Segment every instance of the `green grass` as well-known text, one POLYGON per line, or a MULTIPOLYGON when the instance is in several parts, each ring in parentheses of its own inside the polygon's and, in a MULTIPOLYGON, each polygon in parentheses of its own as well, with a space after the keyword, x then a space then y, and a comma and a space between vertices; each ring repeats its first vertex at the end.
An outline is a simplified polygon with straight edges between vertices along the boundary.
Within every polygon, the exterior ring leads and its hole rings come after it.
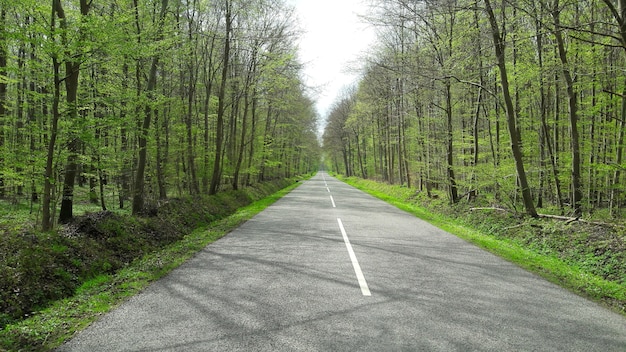
POLYGON ((240 209, 235 213, 221 220, 216 221, 207 226, 197 229, 180 240, 169 245, 162 250, 144 256, 127 267, 112 275, 99 275, 81 285, 73 297, 57 301, 47 308, 26 319, 14 324, 7 325, 0 333, 0 350, 5 349, 9 351, 48 351, 58 346, 95 320, 102 314, 108 312, 128 298, 138 293, 154 281, 162 277, 183 263, 209 244, 222 237, 279 199, 299 185, 295 183, 282 190, 240 209))
POLYGON ((458 220, 445 215, 439 214, 407 200, 411 191, 405 188, 383 184, 372 181, 353 178, 342 178, 345 182, 418 217, 456 236, 474 244, 550 281, 568 289, 575 293, 598 302, 619 313, 626 316, 626 284, 608 280, 598 275, 595 275, 575 264, 565 261, 553 254, 545 254, 533 249, 525 247, 514 239, 500 238, 488 233, 483 232, 462 223, 458 220))

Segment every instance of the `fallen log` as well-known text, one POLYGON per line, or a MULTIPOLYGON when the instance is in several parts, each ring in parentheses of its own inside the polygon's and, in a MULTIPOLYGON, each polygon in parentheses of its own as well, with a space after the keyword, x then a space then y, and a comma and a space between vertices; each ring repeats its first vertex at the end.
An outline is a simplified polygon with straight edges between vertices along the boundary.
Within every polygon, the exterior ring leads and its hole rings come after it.
POLYGON ((570 224, 574 222, 578 222, 586 224, 601 226, 610 227, 617 227, 624 228, 624 225, 613 223, 601 222, 584 220, 579 217, 574 217, 562 216, 546 214, 537 214, 541 218, 546 218, 566 221, 566 224, 570 224))
POLYGON ((507 209, 495 207, 475 207, 469 209, 470 211, 483 210, 491 210, 505 212, 509 212, 509 210, 507 209))

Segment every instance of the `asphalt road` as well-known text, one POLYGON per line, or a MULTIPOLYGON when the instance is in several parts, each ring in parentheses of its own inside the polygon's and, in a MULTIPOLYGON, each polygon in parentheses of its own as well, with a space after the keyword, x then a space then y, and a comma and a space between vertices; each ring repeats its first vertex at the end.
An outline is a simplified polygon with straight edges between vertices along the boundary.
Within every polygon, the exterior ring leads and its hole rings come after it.
POLYGON ((191 260, 99 320, 62 347, 58 351, 601 351, 626 351, 626 319, 544 280, 320 172, 279 201, 222 239, 207 247, 191 260))

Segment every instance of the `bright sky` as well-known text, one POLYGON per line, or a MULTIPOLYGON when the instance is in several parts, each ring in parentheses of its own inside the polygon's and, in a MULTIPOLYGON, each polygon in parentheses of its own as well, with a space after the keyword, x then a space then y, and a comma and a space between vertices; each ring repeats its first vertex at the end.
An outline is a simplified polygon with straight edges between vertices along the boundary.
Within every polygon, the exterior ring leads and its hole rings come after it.
POLYGON ((320 90, 318 95, 311 97, 317 100, 317 109, 321 117, 325 119, 330 107, 344 87, 349 86, 356 82, 358 75, 354 69, 359 67, 359 60, 374 41, 374 31, 357 16, 366 14, 367 8, 362 0, 289 0, 287 2, 295 5, 300 25, 305 32, 300 42, 300 57, 305 65, 304 73, 307 85, 311 86, 320 90))

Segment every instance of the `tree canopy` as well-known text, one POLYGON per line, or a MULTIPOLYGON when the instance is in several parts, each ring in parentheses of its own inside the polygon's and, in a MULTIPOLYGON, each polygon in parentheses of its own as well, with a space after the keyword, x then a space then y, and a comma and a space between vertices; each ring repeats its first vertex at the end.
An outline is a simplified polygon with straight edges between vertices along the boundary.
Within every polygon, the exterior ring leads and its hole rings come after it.
POLYGON ((363 76, 351 96, 339 98, 325 128, 324 150, 329 167, 342 173, 415 187, 434 197, 437 190, 445 191, 451 203, 480 196, 487 202, 537 216, 537 208, 552 208, 557 212, 577 217, 601 209, 617 217, 625 204, 624 159, 624 135, 626 128, 626 29, 624 17, 626 2, 605 0, 573 1, 568 0, 484 1, 444 0, 371 0, 368 20, 380 29, 377 45, 363 66, 363 76), (343 101, 351 101, 347 111, 343 101))
POLYGON ((132 213, 141 213, 162 198, 203 193, 214 193, 276 178, 281 178, 315 170, 318 164, 317 115, 301 78, 296 43, 299 34, 292 9, 283 0, 86 0, 14 1, 0 0, 0 198, 9 199, 29 198, 40 212, 44 230, 50 229, 56 221, 70 221, 75 201, 92 201, 107 209, 104 194, 116 193, 119 208, 127 207, 132 199, 132 213), (75 185, 89 189, 87 199, 75 199, 75 185))

